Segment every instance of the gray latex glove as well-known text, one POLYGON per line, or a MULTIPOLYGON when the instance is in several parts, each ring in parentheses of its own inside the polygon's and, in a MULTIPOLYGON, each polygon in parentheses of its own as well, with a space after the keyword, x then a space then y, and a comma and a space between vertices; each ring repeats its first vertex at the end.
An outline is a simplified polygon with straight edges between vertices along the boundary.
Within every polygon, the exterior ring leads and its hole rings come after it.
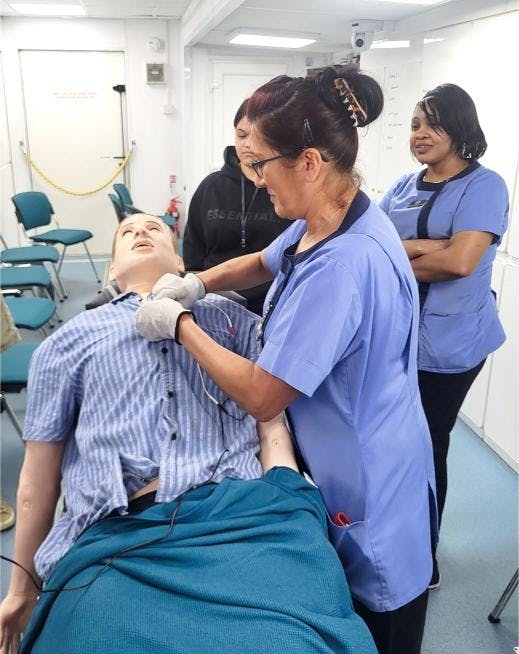
POLYGON ((180 344, 178 340, 178 330, 179 320, 182 315, 188 314, 193 316, 192 312, 186 309, 178 302, 169 298, 165 297, 161 299, 149 301, 143 304, 136 312, 136 324, 139 334, 150 341, 158 341, 166 339, 173 339, 180 344))
POLYGON ((180 302, 185 309, 190 309, 196 301, 206 296, 206 290, 204 284, 196 274, 189 273, 183 278, 170 273, 166 273, 158 281, 153 288, 154 301, 164 298, 168 298, 180 302))

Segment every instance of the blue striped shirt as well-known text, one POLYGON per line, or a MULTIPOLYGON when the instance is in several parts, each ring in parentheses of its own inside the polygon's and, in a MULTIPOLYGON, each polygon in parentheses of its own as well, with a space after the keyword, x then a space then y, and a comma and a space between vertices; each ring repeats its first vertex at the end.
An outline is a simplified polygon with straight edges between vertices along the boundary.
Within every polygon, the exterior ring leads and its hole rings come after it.
MULTIPOLYGON (((156 502, 169 502, 186 490, 209 479, 222 455, 212 480, 219 483, 224 477, 251 479, 261 476, 255 420, 229 399, 201 369, 186 350, 171 340, 149 342, 137 333, 134 314, 140 304, 140 296, 129 292, 96 309, 79 314, 42 343, 33 356, 30 369, 24 439, 34 441, 67 441, 62 468, 66 512, 55 524, 35 556, 36 571, 44 579, 48 579, 54 566, 86 528, 115 509, 125 514, 129 497, 155 477, 160 478, 156 502), (208 396, 218 401, 220 409, 208 396)), ((255 317, 238 305, 218 296, 213 295, 195 304, 194 311, 198 324, 221 345, 253 361, 259 354, 255 317)))

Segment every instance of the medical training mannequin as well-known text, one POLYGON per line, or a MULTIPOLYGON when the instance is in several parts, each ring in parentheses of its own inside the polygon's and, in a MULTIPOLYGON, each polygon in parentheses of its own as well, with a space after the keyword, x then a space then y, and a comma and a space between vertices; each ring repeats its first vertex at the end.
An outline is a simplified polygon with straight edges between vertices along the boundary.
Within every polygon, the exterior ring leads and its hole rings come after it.
MULTIPOLYGON (((477 161, 486 151, 486 140, 480 126, 474 102, 464 90, 453 84, 443 84, 426 93, 416 107, 411 120, 410 146, 412 154, 426 168, 402 176, 382 198, 380 205, 392 221, 403 241, 420 288, 421 314, 418 354, 419 384, 422 402, 432 437, 435 467, 439 523, 442 516, 447 490, 447 456, 451 432, 465 397, 484 364, 486 357, 504 342, 505 336, 497 314, 496 302, 490 286, 493 260, 508 223, 508 195, 505 183, 498 174, 481 166, 477 161)), ((430 589, 439 588, 440 574, 435 557, 430 589)))
MULTIPOLYGON (((8 593, 1 605, 1 654, 17 652, 83 654, 148 653, 152 651, 184 653, 254 652, 269 639, 269 652, 353 652, 376 654, 367 628, 353 611, 341 565, 326 537, 324 510, 317 490, 297 472, 288 434, 281 420, 260 426, 263 472, 259 463, 256 422, 223 393, 184 350, 169 339, 152 345, 136 333, 134 314, 162 274, 177 275, 177 260, 171 230, 157 217, 136 214, 125 219, 117 229, 111 272, 122 292, 109 303, 76 316, 42 343, 31 362, 24 436, 27 444, 18 493, 18 518, 14 560, 24 568, 14 567, 8 593), (66 504, 64 515, 52 525, 61 480, 66 504), (35 588, 43 578, 44 590, 35 588)), ((193 307, 197 319, 216 340, 243 356, 257 357, 255 317, 237 304, 214 295, 193 307)))
MULTIPOLYGON (((221 170, 210 174, 202 181, 191 199, 183 243, 183 254, 187 270, 198 271, 206 269, 240 255, 258 251, 272 242, 289 225, 277 216, 264 189, 254 188, 254 174, 249 165, 251 159, 248 144, 250 128, 246 115, 247 99, 240 106, 234 118, 235 145, 227 147, 224 152, 224 165, 221 170)), ((248 309, 260 315, 269 284, 266 283, 244 291, 248 309)))
POLYGON ((354 168, 358 147, 357 128, 375 121, 383 106, 382 90, 372 78, 342 67, 328 67, 315 78, 278 77, 257 90, 248 101, 247 116, 251 124, 250 146, 257 186, 266 189, 276 212, 293 224, 266 249, 180 280, 166 276, 154 287, 155 299, 137 312, 137 329, 151 341, 173 335, 237 404, 263 421, 286 408, 300 453, 326 504, 330 537, 341 558, 358 613, 366 620, 381 654, 415 654, 420 651, 432 565, 431 544, 436 528, 432 447, 418 392, 416 361, 418 322, 418 295, 412 269, 397 234, 386 215, 358 189, 354 168), (272 279, 260 331, 264 348, 256 362, 248 361, 218 345, 186 312, 191 303, 208 291, 256 284, 272 279))

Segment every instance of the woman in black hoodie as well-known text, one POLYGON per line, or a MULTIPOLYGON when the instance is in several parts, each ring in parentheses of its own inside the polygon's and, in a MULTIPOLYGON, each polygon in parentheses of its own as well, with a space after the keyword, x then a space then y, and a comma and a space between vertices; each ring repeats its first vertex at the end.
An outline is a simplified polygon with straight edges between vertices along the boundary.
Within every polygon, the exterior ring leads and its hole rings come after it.
MULTIPOLYGON (((201 183, 192 197, 184 236, 183 253, 186 270, 205 270, 234 257, 259 251, 268 245, 292 223, 287 220, 283 220, 276 215, 266 190, 256 188, 253 182, 255 172, 248 165, 252 159, 247 144, 250 128, 246 115, 247 103, 246 99, 239 108, 234 119, 235 137, 235 147, 229 146, 224 149, 224 165, 221 170, 208 175, 201 183)), ((265 296, 269 287, 270 283, 239 291, 246 298, 248 309, 261 315, 265 296)))

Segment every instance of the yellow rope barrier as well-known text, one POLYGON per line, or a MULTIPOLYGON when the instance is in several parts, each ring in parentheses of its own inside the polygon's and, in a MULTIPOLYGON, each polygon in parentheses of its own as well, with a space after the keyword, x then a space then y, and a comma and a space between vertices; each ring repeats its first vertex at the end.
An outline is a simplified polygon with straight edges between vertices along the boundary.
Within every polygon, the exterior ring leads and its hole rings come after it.
POLYGON ((23 149, 23 154, 27 161, 42 178, 57 189, 67 194, 75 196, 84 196, 96 193, 108 186, 120 174, 127 164, 132 154, 133 150, 132 148, 123 160, 119 165, 115 173, 103 184, 93 189, 86 191, 75 191, 66 188, 49 178, 31 158, 29 154, 23 149))

